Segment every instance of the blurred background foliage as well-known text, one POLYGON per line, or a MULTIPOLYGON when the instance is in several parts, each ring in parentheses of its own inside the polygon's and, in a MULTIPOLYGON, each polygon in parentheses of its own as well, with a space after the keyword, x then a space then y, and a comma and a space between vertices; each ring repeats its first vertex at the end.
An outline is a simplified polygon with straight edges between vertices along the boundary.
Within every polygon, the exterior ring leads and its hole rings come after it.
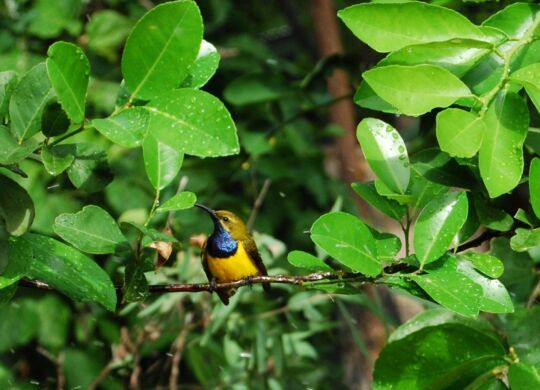
MULTIPOLYGON (((283 285, 275 286, 270 297, 264 296, 259 287, 241 289, 229 306, 223 306, 207 293, 151 295, 144 303, 124 304, 116 315, 94 304, 75 303, 60 294, 19 288, 16 300, 0 309, 0 388, 139 388, 165 388, 176 378, 184 388, 245 388, 256 389, 337 388, 355 387, 344 379, 347 364, 359 369, 362 376, 369 376, 354 359, 367 355, 367 347, 351 308, 361 304, 383 320, 387 331, 403 320, 384 296, 334 295, 283 285)), ((286 260, 285 252, 295 249, 315 250, 306 232, 318 216, 334 207, 356 212, 355 202, 345 182, 339 176, 333 142, 343 131, 328 122, 327 109, 334 98, 328 94, 326 79, 337 67, 348 69, 356 87, 362 70, 372 66, 379 58, 343 29, 345 55, 319 60, 309 0, 236 2, 231 0, 198 0, 205 23, 205 39, 217 46, 221 56, 219 71, 204 88, 225 101, 238 127, 242 151, 235 157, 204 159, 186 157, 179 178, 164 191, 163 198, 171 197, 181 183, 208 206, 232 210, 247 219, 265 182, 270 186, 254 224, 258 243, 270 274, 295 273, 286 260)), ((45 59, 47 47, 57 40, 72 41, 84 49, 90 61, 92 70, 88 95, 88 117, 106 117, 112 112, 121 90, 120 55, 127 35, 138 18, 161 1, 139 0, 5 0, 0 3, 0 71, 15 70, 21 74, 45 59)), ((74 190, 64 175, 52 178, 30 160, 20 166, 31 178, 24 182, 37 208, 33 230, 51 235, 53 220, 58 214, 76 212, 86 204, 100 205, 120 220, 144 220, 153 200, 153 190, 145 175, 140 151, 115 146, 95 131, 84 131, 73 140, 106 146, 110 168, 101 169, 97 183, 92 189, 74 190)), ((175 214, 172 226, 183 245, 176 258, 157 271, 147 274, 150 283, 198 282, 206 280, 199 262, 199 248, 190 244, 190 236, 211 231, 210 221, 194 209, 175 214)), ((433 3, 456 7, 477 23, 502 4, 438 0, 433 3)), ((429 114, 426 119, 403 120, 400 126, 407 141, 431 126, 429 114)), ((123 272, 123 259, 116 256, 99 256, 98 260, 113 276, 123 272)), ((355 2, 335 0, 336 11, 355 2)), ((423 146, 437 141, 428 137, 422 139, 423 146)))

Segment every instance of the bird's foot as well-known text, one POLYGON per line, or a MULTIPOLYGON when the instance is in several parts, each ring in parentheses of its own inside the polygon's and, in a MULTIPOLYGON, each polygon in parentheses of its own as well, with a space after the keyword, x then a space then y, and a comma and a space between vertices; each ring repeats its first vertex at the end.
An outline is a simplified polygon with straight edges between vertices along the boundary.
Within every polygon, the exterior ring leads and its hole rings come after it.
POLYGON ((210 292, 212 293, 217 291, 217 282, 215 278, 212 278, 210 281, 209 286, 210 284, 210 292))
POLYGON ((249 276, 246 278, 247 284, 250 288, 251 290, 253 286, 253 278, 250 276, 249 276))

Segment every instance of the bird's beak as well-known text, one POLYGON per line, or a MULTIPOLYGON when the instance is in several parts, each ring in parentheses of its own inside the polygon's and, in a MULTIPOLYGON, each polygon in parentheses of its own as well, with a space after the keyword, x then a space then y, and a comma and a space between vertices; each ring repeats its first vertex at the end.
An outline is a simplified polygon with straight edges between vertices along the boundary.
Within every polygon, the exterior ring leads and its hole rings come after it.
POLYGON ((205 211, 210 215, 214 222, 217 222, 218 220, 217 215, 216 215, 214 210, 213 210, 208 207, 198 203, 196 203, 195 206, 205 211))

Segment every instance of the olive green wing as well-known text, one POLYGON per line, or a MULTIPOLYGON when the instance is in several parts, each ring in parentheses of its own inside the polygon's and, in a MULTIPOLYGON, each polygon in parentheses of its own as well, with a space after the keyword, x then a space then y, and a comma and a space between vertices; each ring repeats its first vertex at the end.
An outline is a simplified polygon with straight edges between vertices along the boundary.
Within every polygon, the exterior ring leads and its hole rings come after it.
MULTIPOLYGON (((209 267, 208 262, 206 247, 206 242, 202 249, 201 258, 203 269, 208 279, 208 280, 211 285, 216 283, 216 280, 211 271, 209 267)), ((216 290, 216 292, 222 302, 227 306, 229 302, 229 298, 235 291, 225 290, 216 290)))
MULTIPOLYGON (((246 252, 250 258, 254 263, 260 274, 260 275, 268 276, 267 270, 263 262, 256 245, 255 241, 252 239, 242 241, 242 243, 246 252)), ((263 287, 266 292, 269 292, 270 288, 270 283, 263 283, 263 287)))

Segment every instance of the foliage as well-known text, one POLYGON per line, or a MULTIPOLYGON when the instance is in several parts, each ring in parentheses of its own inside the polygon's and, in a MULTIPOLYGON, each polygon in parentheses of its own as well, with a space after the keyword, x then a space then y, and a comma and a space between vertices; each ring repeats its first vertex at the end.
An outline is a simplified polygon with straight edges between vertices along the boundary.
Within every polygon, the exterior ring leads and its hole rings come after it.
MULTIPOLYGON (((343 302, 367 305, 361 287, 366 283, 384 285, 420 299, 431 307, 395 329, 375 365, 373 388, 534 388, 539 383, 540 357, 536 339, 529 337, 537 322, 538 267, 540 245, 540 163, 537 130, 534 127, 540 109, 540 6, 517 2, 499 10, 477 25, 453 8, 420 2, 363 2, 337 12, 343 22, 357 38, 385 57, 364 72, 353 101, 371 112, 358 125, 356 136, 376 180, 351 187, 368 204, 394 221, 404 235, 380 230, 352 212, 352 201, 342 185, 323 173, 320 144, 337 133, 331 127, 320 129, 318 118, 306 120, 334 101, 318 78, 318 64, 311 73, 303 57, 295 61, 280 58, 269 47, 241 34, 219 43, 235 47, 241 54, 223 60, 210 38, 233 16, 228 7, 211 1, 203 24, 200 8, 191 0, 165 2, 147 10, 131 2, 111 2, 111 9, 88 9, 93 13, 84 27, 79 17, 87 6, 76 0, 7 6, 6 39, 37 47, 21 54, 11 47, 2 48, 0 63, 0 351, 18 351, 34 343, 70 386, 120 388, 125 380, 143 381, 149 387, 164 382, 160 375, 184 355, 182 380, 217 388, 241 383, 254 388, 326 387, 336 383, 343 369, 320 363, 335 358, 336 306, 350 325, 351 319, 343 302), (267 300, 259 291, 239 290, 229 306, 221 306, 202 294, 181 293, 150 297, 150 285, 204 280, 196 249, 187 242, 191 234, 210 228, 192 208, 198 198, 245 214, 251 208, 246 199, 256 199, 265 179, 280 189, 268 194, 255 239, 272 273, 328 272, 332 277, 304 284, 304 289, 277 284, 267 300), (405 115, 419 130, 415 141, 404 137, 402 116, 393 125, 372 116, 405 115), (32 292, 24 289, 27 279, 45 283, 66 296, 32 292), (469 250, 471 239, 496 236, 489 251, 469 250), (529 201, 519 210, 509 200, 528 192, 529 201), (311 244, 302 233, 310 223, 311 244), (133 377, 141 366, 145 367, 145 377, 133 377), (115 345, 111 354, 101 343, 115 345)), ((27 374, 11 372, 16 363, 16 353, 0 361, 0 382, 24 386, 27 374)), ((48 380, 53 376, 32 371, 30 376, 48 380)), ((386 321, 384 309, 373 309, 386 321)))

